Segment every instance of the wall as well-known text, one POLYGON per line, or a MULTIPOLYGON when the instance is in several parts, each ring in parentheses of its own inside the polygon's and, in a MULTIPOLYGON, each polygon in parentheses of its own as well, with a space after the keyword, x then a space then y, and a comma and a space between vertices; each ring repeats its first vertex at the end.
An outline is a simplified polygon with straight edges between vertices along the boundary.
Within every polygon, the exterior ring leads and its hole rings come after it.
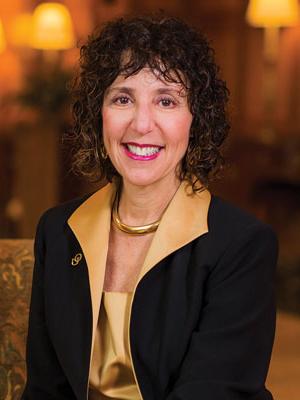
MULTIPOLYGON (((248 26, 245 21, 246 0, 205 0, 199 1, 183 0, 101 0, 65 0, 73 19, 78 45, 82 44, 88 34, 96 26, 119 15, 146 12, 155 12, 162 8, 172 14, 181 16, 207 34, 216 50, 216 57, 221 67, 221 73, 228 83, 231 93, 230 109, 232 122, 232 138, 260 141, 260 133, 263 121, 262 102, 263 56, 262 58, 263 31, 248 26)), ((44 117, 44 126, 32 111, 23 109, 14 104, 5 105, 4 96, 12 94, 24 85, 25 74, 41 56, 40 52, 14 46, 10 42, 10 35, 13 18, 21 12, 32 11, 38 1, 31 0, 13 0, 0 3, 0 13, 8 39, 8 48, 0 57, 0 94, 2 98, 0 106, 0 134, 7 146, 11 147, 11 166, 2 167, 14 172, 14 185, 9 190, 9 198, 20 201, 15 203, 16 222, 13 229, 1 233, 2 235, 17 232, 20 237, 32 236, 38 217, 43 210, 60 201, 65 200, 91 188, 83 183, 70 177, 67 171, 68 165, 63 164, 60 149, 60 136, 64 128, 64 123, 51 121, 52 117, 44 117)), ((300 128, 300 96, 299 85, 300 63, 300 27, 286 29, 281 31, 280 54, 278 66, 278 87, 275 119, 279 137, 298 139, 300 128)), ((79 51, 75 48, 64 53, 62 59, 63 66, 73 69, 77 62, 79 51)), ((246 177, 244 193, 240 190, 240 201, 247 196, 249 184, 246 177)), ((298 172, 298 157, 289 153, 288 158, 294 160, 294 170, 298 172)), ((1 206, 3 216, 7 207, 7 195, 1 206)), ((237 181, 233 179, 232 184, 236 185, 237 181)))

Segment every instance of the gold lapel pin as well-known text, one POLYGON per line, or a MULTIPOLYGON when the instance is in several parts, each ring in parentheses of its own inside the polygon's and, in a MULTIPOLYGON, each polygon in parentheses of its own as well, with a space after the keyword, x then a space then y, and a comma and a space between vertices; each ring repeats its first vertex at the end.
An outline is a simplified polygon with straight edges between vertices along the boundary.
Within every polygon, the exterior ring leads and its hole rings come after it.
POLYGON ((77 266, 82 259, 83 256, 82 253, 78 253, 72 258, 71 263, 72 266, 77 266))

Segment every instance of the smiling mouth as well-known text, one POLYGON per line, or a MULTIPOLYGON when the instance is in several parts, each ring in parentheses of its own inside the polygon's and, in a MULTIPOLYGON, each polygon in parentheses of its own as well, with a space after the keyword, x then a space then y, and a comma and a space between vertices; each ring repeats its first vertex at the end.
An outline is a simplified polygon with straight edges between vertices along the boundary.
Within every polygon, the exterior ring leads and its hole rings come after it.
POLYGON ((146 158, 157 155, 161 150, 164 147, 150 144, 142 144, 142 145, 135 143, 124 143, 125 148, 133 155, 139 157, 144 157, 146 158))

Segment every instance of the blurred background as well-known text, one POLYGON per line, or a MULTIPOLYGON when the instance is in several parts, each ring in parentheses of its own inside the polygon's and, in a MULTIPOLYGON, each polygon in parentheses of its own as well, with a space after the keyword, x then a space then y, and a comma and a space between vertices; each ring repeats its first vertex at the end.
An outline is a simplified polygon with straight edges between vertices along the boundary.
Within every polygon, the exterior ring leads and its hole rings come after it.
POLYGON ((181 17, 201 30, 210 40, 215 50, 222 77, 226 80, 231 93, 230 110, 232 128, 226 149, 228 164, 221 180, 212 184, 212 191, 251 212, 274 227, 279 237, 280 251, 276 287, 280 318, 278 324, 281 334, 277 344, 281 357, 274 356, 270 384, 276 392, 279 400, 300 399, 300 387, 296 380, 300 378, 300 234, 300 32, 299 5, 297 0, 71 0, 53 3, 31 0, 0 0, 0 238, 33 238, 38 217, 45 209, 90 191, 100 185, 89 183, 72 174, 70 160, 71 150, 66 142, 62 143, 62 135, 71 130, 70 101, 67 85, 76 70, 80 46, 95 27, 112 18, 126 14, 165 11, 169 14, 181 17))

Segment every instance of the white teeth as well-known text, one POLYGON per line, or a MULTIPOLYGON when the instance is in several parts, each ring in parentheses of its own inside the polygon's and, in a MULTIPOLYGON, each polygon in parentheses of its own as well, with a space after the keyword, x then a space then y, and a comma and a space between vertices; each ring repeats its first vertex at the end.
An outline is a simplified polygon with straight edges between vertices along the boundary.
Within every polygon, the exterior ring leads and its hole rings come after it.
POLYGON ((159 152, 161 148, 157 147, 142 147, 136 146, 129 144, 127 144, 127 146, 131 153, 132 153, 139 156, 149 156, 159 152))

